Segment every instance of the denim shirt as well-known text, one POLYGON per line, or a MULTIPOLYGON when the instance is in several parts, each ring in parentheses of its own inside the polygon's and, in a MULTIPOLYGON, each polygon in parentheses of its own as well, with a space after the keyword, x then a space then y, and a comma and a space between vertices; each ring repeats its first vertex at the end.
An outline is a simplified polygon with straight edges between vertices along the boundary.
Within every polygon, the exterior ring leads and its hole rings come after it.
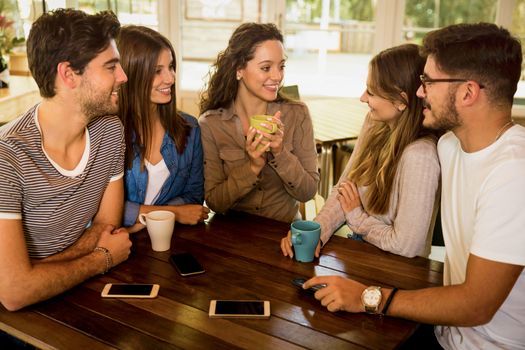
MULTIPOLYGON (((189 115, 181 113, 182 117, 191 125, 191 131, 183 154, 178 153, 174 142, 167 132, 164 135, 160 151, 170 174, 163 185, 157 197, 152 205, 171 205, 194 204, 202 204, 204 199, 203 154, 199 127, 196 119, 189 115)), ((140 205, 144 204, 148 180, 148 173, 146 167, 141 172, 140 167, 140 155, 138 145, 134 144, 134 157, 131 168, 125 168, 125 200, 123 226, 131 226, 135 224, 139 213, 140 205)))

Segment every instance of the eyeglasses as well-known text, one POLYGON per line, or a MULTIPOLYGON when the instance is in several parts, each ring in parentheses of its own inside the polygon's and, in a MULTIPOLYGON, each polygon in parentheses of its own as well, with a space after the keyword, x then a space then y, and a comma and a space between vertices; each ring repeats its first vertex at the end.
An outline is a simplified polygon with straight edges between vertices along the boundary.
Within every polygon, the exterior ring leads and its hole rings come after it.
MULTIPOLYGON (((469 79, 452 78, 440 79, 434 79, 430 78, 424 74, 423 74, 419 76, 420 78, 424 93, 426 93, 426 85, 432 83, 437 83, 444 82, 448 83, 463 82, 472 81, 469 79)), ((484 89, 484 85, 478 83, 480 89, 484 89)))

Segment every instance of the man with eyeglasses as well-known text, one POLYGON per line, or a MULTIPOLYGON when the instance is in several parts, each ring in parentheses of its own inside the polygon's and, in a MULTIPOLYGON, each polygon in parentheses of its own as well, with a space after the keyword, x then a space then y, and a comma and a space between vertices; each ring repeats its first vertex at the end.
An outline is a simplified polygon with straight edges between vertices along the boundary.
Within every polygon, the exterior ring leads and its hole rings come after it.
MULTIPOLYGON (((339 277, 315 277, 304 283, 304 289, 320 283, 328 285, 314 295, 331 311, 344 310, 352 312, 361 312, 372 309, 378 313, 405 318, 428 324, 435 324, 435 336, 441 346, 447 349, 525 349, 525 128, 513 124, 511 117, 512 104, 521 72, 522 56, 521 45, 508 31, 493 24, 480 23, 454 25, 429 33, 424 39, 422 52, 427 58, 418 95, 424 102, 424 126, 431 128, 449 130, 439 141, 438 149, 442 171, 441 217, 446 250, 444 286, 412 291, 381 288, 377 308, 371 308, 365 297, 361 303, 359 296, 371 288, 352 280, 339 277)), ((432 339, 423 339, 426 349, 432 339)))

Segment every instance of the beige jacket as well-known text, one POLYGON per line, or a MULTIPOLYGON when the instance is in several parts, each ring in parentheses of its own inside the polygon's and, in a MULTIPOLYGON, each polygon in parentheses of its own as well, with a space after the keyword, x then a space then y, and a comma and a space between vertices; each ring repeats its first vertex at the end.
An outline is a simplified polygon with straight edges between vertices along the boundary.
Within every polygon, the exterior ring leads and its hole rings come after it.
POLYGON ((300 102, 269 103, 267 114, 272 115, 277 111, 281 110, 281 119, 284 125, 283 151, 275 158, 269 151, 267 163, 258 177, 250 169, 249 157, 245 149, 245 139, 239 117, 233 113, 233 105, 226 109, 210 110, 202 114, 199 119, 204 155, 205 195, 206 204, 215 212, 224 213, 231 209, 250 213, 286 222, 292 222, 298 215, 299 202, 309 201, 316 193, 319 180, 316 149, 314 139, 312 122, 306 105, 300 102))

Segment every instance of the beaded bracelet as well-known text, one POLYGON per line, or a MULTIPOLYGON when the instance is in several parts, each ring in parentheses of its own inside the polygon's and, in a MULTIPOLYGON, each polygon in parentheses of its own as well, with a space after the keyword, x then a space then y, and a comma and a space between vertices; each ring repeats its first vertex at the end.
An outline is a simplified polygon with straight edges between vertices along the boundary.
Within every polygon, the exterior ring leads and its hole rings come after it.
POLYGON ((381 313, 382 315, 386 315, 388 309, 394 296, 398 290, 398 288, 394 287, 391 292, 385 303, 385 304, 381 313))
POLYGON ((104 253, 106 262, 106 268, 104 272, 101 273, 103 274, 107 273, 112 266, 113 264, 113 260, 110 252, 107 248, 98 246, 98 247, 95 248, 94 251, 99 251, 104 253))

